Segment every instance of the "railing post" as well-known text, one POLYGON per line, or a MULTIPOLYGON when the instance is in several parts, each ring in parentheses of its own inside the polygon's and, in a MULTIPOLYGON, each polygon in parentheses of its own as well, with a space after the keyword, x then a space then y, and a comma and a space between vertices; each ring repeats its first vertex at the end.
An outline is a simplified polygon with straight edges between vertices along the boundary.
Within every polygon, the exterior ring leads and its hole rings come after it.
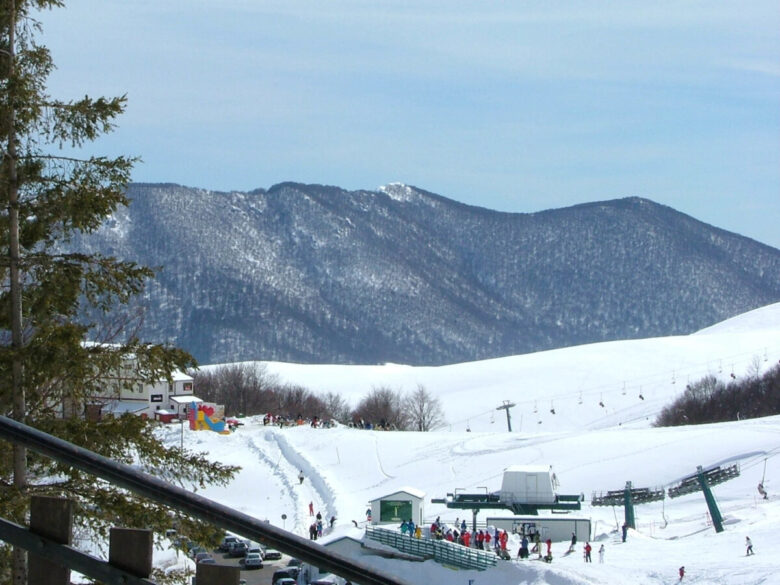
POLYGON ((232 566, 202 564, 198 563, 196 567, 195 585, 238 585, 240 577, 240 568, 232 566))
POLYGON ((109 565, 121 569, 137 577, 146 578, 150 576, 152 569, 153 543, 153 535, 152 530, 111 527, 109 538, 109 565))
MULTIPOLYGON (((30 532, 50 539, 60 544, 70 545, 72 541, 73 506, 71 501, 63 498, 40 496, 32 496, 30 507, 30 532)), ((28 585, 70 585, 70 568, 30 552, 29 556, 28 585)))

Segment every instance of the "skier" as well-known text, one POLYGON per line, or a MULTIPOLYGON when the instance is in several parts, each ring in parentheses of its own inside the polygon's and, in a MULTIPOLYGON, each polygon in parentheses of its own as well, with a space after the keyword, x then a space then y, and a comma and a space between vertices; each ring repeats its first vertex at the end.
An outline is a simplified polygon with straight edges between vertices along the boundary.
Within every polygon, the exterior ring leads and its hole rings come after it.
POLYGON ((746 556, 749 556, 754 554, 753 549, 752 542, 750 538, 746 536, 746 556))
POLYGON ((571 542, 569 550, 569 552, 573 552, 575 550, 575 546, 577 542, 577 540, 575 532, 572 532, 571 542))
POLYGON ((602 564, 604 563, 605 548, 603 543, 602 543, 598 552, 599 554, 599 563, 602 564))
POLYGON ((626 523, 625 522, 622 526, 622 542, 626 542, 628 527, 626 523))
POLYGON ((685 567, 683 566, 681 566, 678 571, 679 571, 679 580, 682 581, 685 574, 685 567))
POLYGON ((528 558, 529 554, 528 546, 529 544, 528 538, 524 535, 523 535, 520 548, 518 554, 519 558, 523 559, 528 558))
POLYGON ((586 544, 584 548, 584 560, 589 563, 592 562, 591 555, 592 548, 588 541, 586 544))
POLYGON ((313 516, 314 514, 313 502, 311 501, 310 500, 309 507, 309 516, 313 516))
POLYGON ((301 469, 298 474, 299 484, 302 484, 304 480, 304 475, 302 469, 301 469))
POLYGON ((762 499, 768 499, 767 492, 766 492, 762 481, 758 485, 758 490, 759 494, 764 498, 762 499))

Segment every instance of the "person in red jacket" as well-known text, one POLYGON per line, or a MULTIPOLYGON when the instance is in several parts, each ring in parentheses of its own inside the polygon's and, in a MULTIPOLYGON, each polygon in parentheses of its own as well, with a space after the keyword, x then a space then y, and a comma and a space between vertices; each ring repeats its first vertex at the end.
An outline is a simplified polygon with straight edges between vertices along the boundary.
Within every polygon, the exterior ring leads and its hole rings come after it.
POLYGON ((682 565, 679 569, 679 580, 682 581, 685 574, 685 567, 683 566, 682 565))
POLYGON ((467 531, 462 532, 463 545, 468 548, 470 545, 471 534, 467 531))
POLYGON ((588 541, 586 544, 584 548, 584 557, 585 562, 592 562, 591 558, 591 554, 592 548, 588 541))
POLYGON ((476 536, 477 548, 481 550, 483 549, 484 545, 484 534, 482 530, 479 530, 476 536))
POLYGON ((490 550, 490 546, 491 538, 490 534, 488 530, 487 529, 484 533, 484 546, 485 550, 490 550))
POLYGON ((507 550, 508 534, 506 530, 505 530, 501 532, 500 539, 500 546, 502 550, 507 550))

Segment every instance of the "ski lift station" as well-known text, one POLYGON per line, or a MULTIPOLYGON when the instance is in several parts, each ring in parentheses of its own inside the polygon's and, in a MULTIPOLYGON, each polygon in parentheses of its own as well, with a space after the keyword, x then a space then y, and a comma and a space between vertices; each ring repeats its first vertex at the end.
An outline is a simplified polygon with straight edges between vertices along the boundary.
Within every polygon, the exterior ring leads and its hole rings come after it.
POLYGON ((510 466, 504 470, 503 478, 498 500, 509 508, 524 507, 531 505, 551 505, 556 503, 556 495, 554 491, 554 483, 557 483, 551 468, 542 466, 510 466))
POLYGON ((486 526, 491 526, 508 532, 533 537, 536 533, 540 534, 541 540, 566 541, 570 539, 572 534, 575 534, 578 540, 584 542, 591 538, 591 519, 572 517, 568 515, 556 516, 536 516, 520 516, 486 517, 486 526))
POLYGON ((503 509, 510 510, 517 515, 538 515, 539 509, 562 513, 581 509, 582 494, 572 495, 564 495, 556 493, 557 479, 551 467, 539 466, 509 466, 504 471, 501 489, 497 492, 488 493, 486 487, 483 493, 467 493, 459 490, 447 494, 446 498, 432 499, 432 503, 444 503, 448 508, 471 509, 473 514, 473 527, 476 528, 476 516, 481 509, 503 509))

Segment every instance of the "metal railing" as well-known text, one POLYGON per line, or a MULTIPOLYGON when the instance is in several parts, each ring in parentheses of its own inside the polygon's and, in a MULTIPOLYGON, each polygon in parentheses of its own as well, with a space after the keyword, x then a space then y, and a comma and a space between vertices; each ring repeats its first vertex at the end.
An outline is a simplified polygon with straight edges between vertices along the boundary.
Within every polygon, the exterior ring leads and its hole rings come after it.
POLYGON ((125 464, 117 462, 6 417, 0 415, 0 438, 20 445, 75 468, 101 478, 113 484, 234 533, 253 540, 260 541, 312 565, 363 585, 409 585, 406 581, 397 577, 380 574, 378 570, 359 561, 325 549, 320 545, 228 507, 168 483, 125 464))
POLYGON ((485 570, 496 565, 499 557, 490 551, 469 548, 459 544, 443 540, 419 539, 409 535, 401 534, 395 531, 370 526, 366 528, 366 536, 371 539, 394 548, 404 553, 416 556, 422 559, 433 559, 442 564, 467 569, 485 570))

